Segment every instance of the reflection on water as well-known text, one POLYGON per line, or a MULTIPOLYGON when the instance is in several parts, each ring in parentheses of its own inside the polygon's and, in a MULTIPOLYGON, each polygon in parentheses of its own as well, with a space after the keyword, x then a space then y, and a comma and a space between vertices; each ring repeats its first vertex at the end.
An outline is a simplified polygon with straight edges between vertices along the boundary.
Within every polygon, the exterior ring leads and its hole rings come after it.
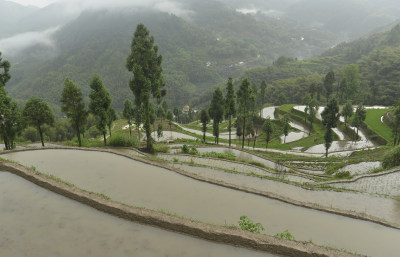
POLYGON ((1 222, 0 229, 0 256, 33 256, 50 257, 57 256, 61 257, 80 256, 90 257, 129 256, 153 257, 170 256, 213 256, 217 257, 222 256, 274 256, 269 254, 252 251, 202 240, 123 220, 96 210, 41 188, 15 175, 5 172, 0 172, 0 218, 1 222))
POLYGON ((273 120, 275 119, 275 115, 274 115, 276 107, 267 107, 262 110, 262 118, 266 118, 265 119, 269 117, 272 121, 273 120))
POLYGON ((236 224, 239 217, 245 215, 263 224, 269 234, 276 234, 287 229, 299 240, 308 241, 311 237, 314 243, 325 245, 330 245, 355 251, 373 256, 397 256, 399 249, 400 231, 375 224, 294 206, 259 196, 229 189, 197 181, 164 169, 148 165, 119 156, 107 153, 79 151, 75 150, 42 150, 7 154, 5 157, 19 161, 29 166, 35 165, 40 171, 50 173, 87 190, 105 194, 117 201, 138 206, 142 206, 153 209, 164 209, 192 218, 219 224, 236 224), (378 245, 370 242, 380 242, 378 245))
POLYGON ((341 171, 349 171, 351 175, 360 174, 364 174, 369 172, 377 168, 381 167, 381 162, 377 161, 375 162, 363 162, 355 164, 350 164, 338 170, 341 171))

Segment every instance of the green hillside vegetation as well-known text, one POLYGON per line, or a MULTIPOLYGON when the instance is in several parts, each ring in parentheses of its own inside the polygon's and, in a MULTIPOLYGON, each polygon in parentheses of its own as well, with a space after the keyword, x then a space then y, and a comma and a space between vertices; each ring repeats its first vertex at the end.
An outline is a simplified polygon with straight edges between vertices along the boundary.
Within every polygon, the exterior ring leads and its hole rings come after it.
POLYGON ((367 112, 366 120, 364 122, 368 127, 380 136, 384 138, 387 142, 392 143, 393 139, 393 135, 392 131, 390 127, 384 123, 381 122, 381 117, 386 114, 389 110, 387 109, 368 109, 367 112))
POLYGON ((124 66, 129 51, 130 39, 136 26, 140 22, 146 25, 154 36, 163 58, 164 75, 169 93, 166 99, 170 106, 181 106, 188 103, 191 98, 196 97, 211 87, 225 80, 229 76, 237 77, 247 68, 268 64, 281 55, 298 55, 309 57, 326 49, 332 39, 327 33, 316 31, 308 42, 289 40, 293 37, 298 37, 298 31, 311 29, 287 22, 258 21, 253 17, 241 14, 215 1, 198 2, 194 1, 185 3, 188 9, 196 10, 188 20, 176 16, 149 10, 130 10, 86 11, 76 19, 59 29, 54 36, 56 49, 40 46, 25 50, 20 56, 9 58, 13 65, 12 78, 7 87, 13 97, 24 100, 35 94, 50 103, 59 104, 59 97, 64 79, 68 76, 81 87, 86 103, 89 90, 88 84, 92 75, 96 72, 102 77, 113 98, 113 107, 122 110, 122 104, 129 92, 127 84, 130 76, 124 66))
MULTIPOLYGON (((260 83, 263 79, 269 83, 268 90, 269 101, 274 102, 273 99, 277 99, 278 95, 283 92, 285 95, 288 103, 301 103, 302 98, 309 89, 310 85, 315 82, 318 76, 323 76, 332 69, 335 73, 336 77, 336 82, 334 92, 339 92, 338 85, 342 78, 341 73, 346 65, 355 64, 359 67, 359 72, 361 76, 359 94, 355 102, 361 102, 367 105, 383 105, 390 106, 394 104, 400 96, 400 86, 397 81, 400 81, 400 23, 390 30, 386 32, 376 34, 364 39, 360 39, 350 43, 343 43, 327 51, 318 57, 308 60, 299 60, 287 57, 281 57, 276 60, 273 65, 264 67, 258 67, 247 70, 241 77, 247 77, 254 83, 260 83)), ((324 101, 324 90, 321 79, 318 84, 322 101, 324 101)))

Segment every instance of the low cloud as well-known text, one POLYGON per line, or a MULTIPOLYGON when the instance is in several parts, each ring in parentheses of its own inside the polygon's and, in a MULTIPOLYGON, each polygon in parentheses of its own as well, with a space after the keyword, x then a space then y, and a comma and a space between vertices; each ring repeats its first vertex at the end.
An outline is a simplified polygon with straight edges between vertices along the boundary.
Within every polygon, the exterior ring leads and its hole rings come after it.
POLYGON ((184 8, 181 3, 169 0, 112 0, 114 1, 106 0, 59 0, 58 2, 63 4, 67 7, 69 12, 74 13, 78 13, 90 9, 95 10, 104 9, 127 8, 131 7, 138 8, 148 8, 167 13, 176 15, 176 16, 184 18, 189 18, 193 11, 184 8))
POLYGON ((12 56, 17 54, 22 51, 30 47, 40 45, 50 47, 55 47, 53 42, 52 35, 58 30, 58 26, 57 28, 53 28, 43 31, 33 32, 29 32, 18 34, 8 38, 0 39, 0 51, 4 54, 8 56, 12 56))

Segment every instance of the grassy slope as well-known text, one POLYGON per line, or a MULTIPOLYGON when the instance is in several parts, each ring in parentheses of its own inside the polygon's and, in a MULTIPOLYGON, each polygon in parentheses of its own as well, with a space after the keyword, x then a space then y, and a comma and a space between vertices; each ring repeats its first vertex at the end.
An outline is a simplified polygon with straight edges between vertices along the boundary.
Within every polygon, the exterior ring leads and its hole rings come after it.
POLYGON ((389 142, 392 142, 393 139, 392 134, 390 127, 385 124, 381 122, 381 117, 389 110, 387 109, 368 109, 366 118, 365 123, 371 130, 375 131, 378 135, 382 137, 389 142))

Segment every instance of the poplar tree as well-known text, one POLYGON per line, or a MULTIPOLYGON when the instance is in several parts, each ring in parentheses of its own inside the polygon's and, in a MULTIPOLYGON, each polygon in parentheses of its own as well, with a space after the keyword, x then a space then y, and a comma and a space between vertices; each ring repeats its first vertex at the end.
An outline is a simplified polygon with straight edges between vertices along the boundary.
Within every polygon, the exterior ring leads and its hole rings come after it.
POLYGON ((333 91, 333 84, 334 84, 336 80, 335 77, 335 73, 332 71, 331 71, 327 73, 324 79, 324 84, 326 95, 326 101, 328 102, 329 99, 333 91))
POLYGON ((351 101, 347 101, 347 103, 345 104, 341 113, 341 117, 342 116, 344 117, 345 125, 347 128, 347 123, 349 118, 353 115, 353 107, 351 101))
POLYGON ((31 97, 26 103, 23 109, 23 116, 26 120, 27 123, 36 127, 39 133, 41 140, 42 146, 44 146, 43 131, 43 125, 46 124, 52 126, 54 123, 54 116, 48 104, 41 99, 35 97, 31 97))
POLYGON ((260 119, 262 116, 262 111, 265 100, 266 93, 267 87, 266 81, 264 80, 263 80, 260 85, 260 94, 258 100, 259 98, 260 106, 260 119))
POLYGON ((96 125, 97 129, 103 134, 104 141, 104 145, 106 145, 106 136, 109 116, 108 113, 111 106, 111 99, 108 91, 104 86, 102 81, 98 75, 94 75, 90 84, 91 91, 89 95, 90 100, 89 105, 90 112, 98 118, 96 125))
POLYGON ((356 140, 358 139, 359 129, 359 128, 365 120, 366 118, 366 111, 363 105, 359 104, 361 105, 358 105, 352 122, 352 126, 355 127, 356 127, 356 140))
POLYGON ((83 101, 82 94, 80 88, 75 85, 74 82, 67 78, 64 83, 64 87, 62 93, 61 100, 60 100, 62 104, 61 108, 63 113, 69 118, 76 133, 78 140, 79 148, 82 144, 81 137, 81 133, 84 129, 87 122, 88 113, 85 109, 85 105, 83 101))
POLYGON ((128 120, 127 121, 129 129, 130 137, 131 135, 131 128, 133 121, 134 114, 133 109, 132 102, 128 99, 127 98, 124 102, 123 117, 128 120))
POLYGON ((262 129, 266 136, 266 148, 268 148, 268 144, 271 139, 271 136, 273 132, 274 128, 273 129, 273 124, 270 118, 269 117, 264 121, 262 129))
POLYGON ((107 111, 107 126, 109 130, 109 134, 111 138, 112 135, 112 123, 117 119, 117 115, 115 110, 114 108, 110 106, 108 110, 107 111))
POLYGON ((232 123, 232 119, 236 114, 236 98, 233 85, 233 81, 231 77, 228 80, 226 91, 225 104, 225 115, 226 117, 229 121, 228 129, 229 133, 229 148, 231 145, 231 137, 232 123))
POLYGON ((244 141, 246 125, 246 118, 248 117, 249 107, 249 101, 252 91, 251 89, 249 80, 246 78, 244 78, 237 92, 237 100, 238 98, 239 107, 241 115, 241 119, 242 123, 240 127, 241 128, 243 132, 240 134, 243 136, 242 141, 242 148, 244 148, 244 141))
POLYGON ((338 104, 335 98, 331 98, 328 103, 327 106, 321 114, 322 120, 322 122, 326 129, 324 137, 325 141, 326 157, 328 157, 328 151, 332 143, 333 139, 333 135, 332 128, 336 127, 340 117, 338 104))
POLYGON ((203 143, 206 143, 206 138, 207 124, 209 123, 210 119, 209 115, 207 110, 203 109, 202 109, 200 113, 200 120, 202 124, 203 138, 203 143))
POLYGON ((218 88, 214 91, 213 96, 209 110, 209 114, 210 116, 213 120, 213 134, 215 137, 215 141, 218 145, 219 141, 219 123, 223 120, 224 112, 224 98, 221 89, 218 88))
POLYGON ((285 145, 286 141, 286 136, 288 135, 290 127, 290 123, 289 125, 290 120, 287 114, 285 114, 282 120, 283 126, 284 142, 285 145))
POLYGON ((166 93, 166 91, 161 89, 166 85, 162 73, 162 69, 161 65, 162 61, 162 56, 158 54, 158 46, 154 45, 154 37, 150 35, 149 31, 143 24, 139 24, 137 27, 132 40, 131 47, 131 52, 126 61, 126 67, 133 75, 129 83, 130 88, 135 96, 135 106, 139 109, 143 110, 143 121, 147 139, 147 145, 146 147, 149 152, 155 151, 152 144, 150 114, 150 103, 151 97, 156 98, 160 102, 162 98, 166 93))

